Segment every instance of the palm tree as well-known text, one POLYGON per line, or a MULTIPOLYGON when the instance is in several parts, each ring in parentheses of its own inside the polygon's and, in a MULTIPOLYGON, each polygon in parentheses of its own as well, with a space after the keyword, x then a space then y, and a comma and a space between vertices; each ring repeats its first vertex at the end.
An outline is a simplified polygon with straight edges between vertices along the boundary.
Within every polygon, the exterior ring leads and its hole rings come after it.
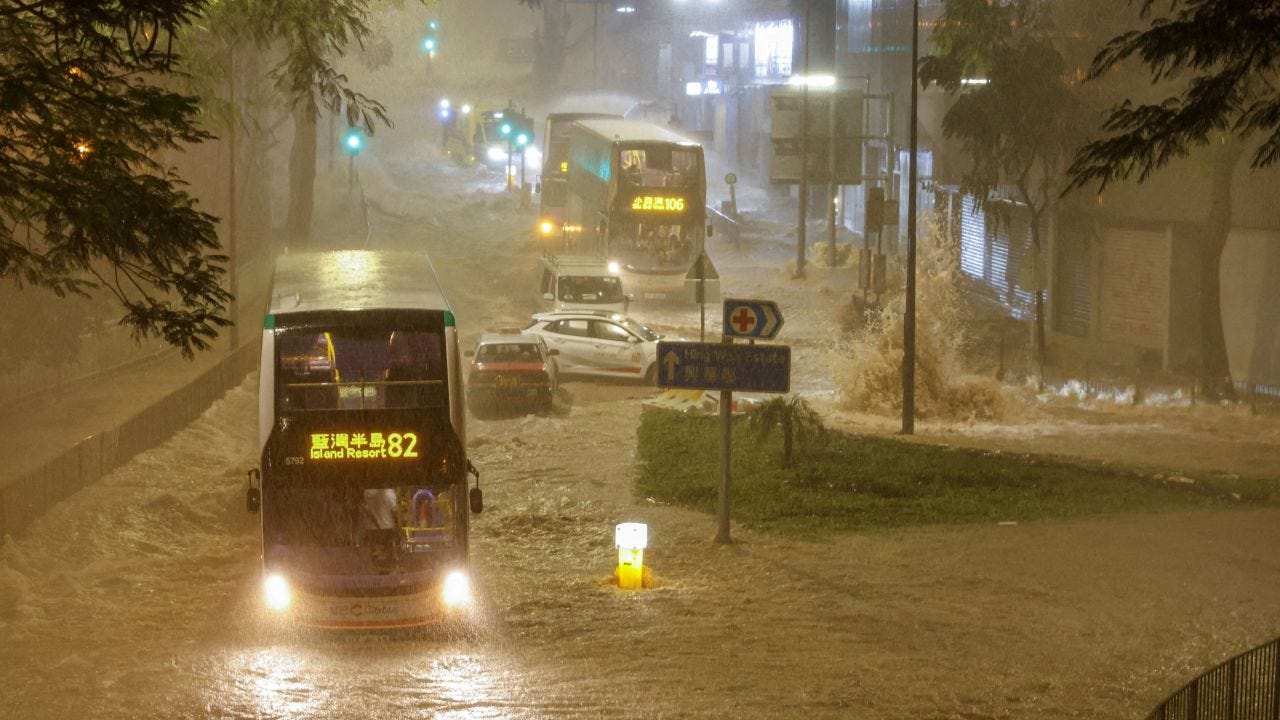
POLYGON ((804 443, 810 440, 826 441, 828 434, 819 414, 802 398, 796 395, 776 397, 765 403, 750 416, 750 426, 761 441, 765 440, 776 426, 781 426, 783 433, 783 452, 781 460, 781 469, 788 469, 794 466, 794 448, 796 441, 804 443))

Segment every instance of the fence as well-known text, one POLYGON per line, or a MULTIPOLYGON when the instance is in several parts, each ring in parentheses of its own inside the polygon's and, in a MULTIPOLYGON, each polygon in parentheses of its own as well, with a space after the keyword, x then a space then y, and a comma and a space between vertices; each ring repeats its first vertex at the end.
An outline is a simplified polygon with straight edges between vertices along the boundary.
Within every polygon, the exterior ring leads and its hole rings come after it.
POLYGON ((1147 720, 1280 720, 1280 637, 1251 649, 1226 661, 1197 677, 1162 702, 1147 716, 1147 720))
POLYGON ((0 488, 0 538, 20 532, 48 508, 127 462, 135 455, 158 445, 195 419, 228 390, 238 385, 257 365, 259 358, 259 343, 251 343, 241 347, 187 385, 174 391, 116 427, 91 435, 37 469, 18 478, 0 488))

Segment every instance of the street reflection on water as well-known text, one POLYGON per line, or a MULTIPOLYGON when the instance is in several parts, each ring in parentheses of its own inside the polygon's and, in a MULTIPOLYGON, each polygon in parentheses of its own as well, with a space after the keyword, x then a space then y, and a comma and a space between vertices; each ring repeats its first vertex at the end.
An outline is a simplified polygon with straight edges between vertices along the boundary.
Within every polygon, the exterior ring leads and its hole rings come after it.
POLYGON ((352 635, 321 644, 301 643, 235 651, 224 658, 223 676, 228 680, 224 688, 213 682, 205 705, 214 715, 239 717, 302 718, 330 718, 427 717, 445 720, 483 720, 521 716, 522 698, 518 673, 485 653, 463 650, 447 644, 389 641, 352 635))
POLYGON ((328 705, 325 694, 304 679, 306 661, 297 651, 279 648, 269 648, 250 652, 244 664, 248 670, 239 680, 239 695, 250 701, 259 715, 287 717, 300 717, 312 715, 328 705))

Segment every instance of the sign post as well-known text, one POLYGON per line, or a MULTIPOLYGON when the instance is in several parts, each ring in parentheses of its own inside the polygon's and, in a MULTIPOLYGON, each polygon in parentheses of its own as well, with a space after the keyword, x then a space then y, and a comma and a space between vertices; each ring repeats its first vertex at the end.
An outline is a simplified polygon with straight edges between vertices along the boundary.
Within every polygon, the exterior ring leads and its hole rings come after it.
POLYGON ((727 544, 732 542, 730 534, 732 395, 735 390, 772 393, 789 392, 791 348, 785 345, 756 345, 754 340, 774 338, 783 323, 782 313, 773 301, 725 299, 723 303, 722 339, 720 343, 658 341, 658 386, 670 388, 710 389, 720 390, 719 414, 720 422, 720 475, 716 543, 727 544), (750 344, 734 344, 734 337, 747 337, 750 344))
MULTIPOLYGON (((732 407, 732 390, 725 390, 721 392, 718 411, 720 423, 720 456, 719 463, 720 475, 718 491, 717 526, 715 542, 719 544, 731 544, 730 523, 731 497, 731 477, 732 407)), ((729 348, 733 343, 732 337, 726 335, 721 340, 729 348)))

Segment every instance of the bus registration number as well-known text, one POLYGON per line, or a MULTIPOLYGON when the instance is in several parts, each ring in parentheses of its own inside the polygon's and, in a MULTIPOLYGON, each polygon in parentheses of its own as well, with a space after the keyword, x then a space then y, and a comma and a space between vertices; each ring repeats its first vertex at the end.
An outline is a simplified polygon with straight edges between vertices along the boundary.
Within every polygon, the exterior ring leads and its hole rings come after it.
POLYGON ((681 197, 673 197, 646 195, 634 197, 630 208, 635 211, 680 212, 685 211, 685 199, 681 197))
POLYGON ((402 459, 419 457, 417 432, 393 432, 389 433, 375 432, 366 433, 311 433, 309 459, 327 461, 377 459, 402 459))

